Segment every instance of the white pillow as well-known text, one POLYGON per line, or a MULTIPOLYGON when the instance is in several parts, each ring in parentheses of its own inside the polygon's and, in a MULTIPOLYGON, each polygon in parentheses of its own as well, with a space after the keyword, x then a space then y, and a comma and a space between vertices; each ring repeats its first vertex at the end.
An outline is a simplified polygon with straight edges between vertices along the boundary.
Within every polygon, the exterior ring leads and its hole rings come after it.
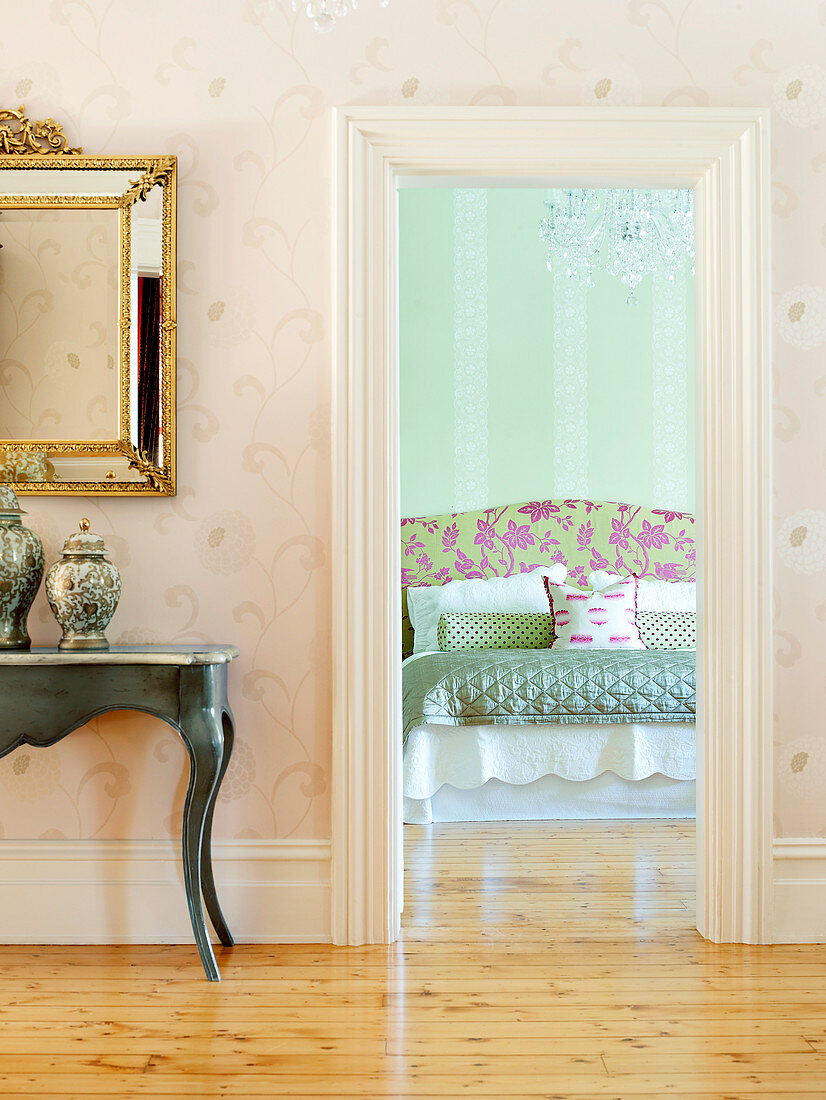
POLYGON ((647 612, 654 611, 692 612, 696 614, 696 582, 670 581, 641 578, 638 587, 638 610, 647 612))
MULTIPOLYGON (((637 607, 639 611, 663 611, 696 612, 696 581, 669 581, 653 578, 640 578, 637 593, 637 607)), ((592 589, 601 590, 610 584, 616 583, 621 577, 603 570, 590 573, 589 582, 592 589)))
POLYGON ((563 583, 567 576, 567 567, 560 562, 550 567, 541 567, 525 573, 518 573, 508 577, 451 581, 443 586, 408 587, 407 592, 409 618, 414 630, 413 654, 439 650, 437 632, 440 615, 446 611, 477 612, 486 611, 528 613, 549 613, 548 597, 544 585, 545 576, 555 583, 563 583))
POLYGON ((590 591, 549 582, 547 587, 553 610, 555 639, 552 646, 552 650, 588 649, 608 650, 627 649, 642 650, 647 648, 641 639, 637 623, 636 594, 638 583, 635 577, 630 575, 600 589, 590 591))

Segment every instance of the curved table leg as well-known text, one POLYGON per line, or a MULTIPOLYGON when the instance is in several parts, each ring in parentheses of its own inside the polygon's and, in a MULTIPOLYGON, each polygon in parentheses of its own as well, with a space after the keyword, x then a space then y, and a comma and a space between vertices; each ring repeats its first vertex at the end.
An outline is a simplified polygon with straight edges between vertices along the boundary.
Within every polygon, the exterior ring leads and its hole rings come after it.
POLYGON ((220 942, 225 946, 233 946, 234 940, 219 905, 215 884, 211 850, 211 836, 214 811, 220 788, 230 762, 234 738, 234 725, 231 713, 228 708, 222 713, 224 738, 223 755, 219 773, 207 806, 202 837, 200 867, 202 895, 206 909, 220 942))
POLYGON ((190 917, 199 952, 208 981, 221 981, 204 917, 201 890, 203 873, 202 860, 205 830, 210 806, 214 801, 222 771, 225 738, 221 707, 215 708, 211 668, 181 669, 181 693, 180 731, 190 758, 190 777, 184 810, 182 840, 184 877, 190 917))

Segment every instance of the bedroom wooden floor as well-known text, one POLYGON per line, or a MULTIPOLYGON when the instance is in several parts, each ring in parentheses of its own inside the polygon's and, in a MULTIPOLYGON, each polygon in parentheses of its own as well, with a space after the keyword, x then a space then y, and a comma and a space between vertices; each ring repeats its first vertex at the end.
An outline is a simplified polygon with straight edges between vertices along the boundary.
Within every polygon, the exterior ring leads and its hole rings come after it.
POLYGON ((308 946, 242 947, 219 951, 225 981, 218 987, 202 981, 194 947, 0 949, 0 1096, 61 1097, 113 1096, 486 1097, 826 1096, 826 950, 814 947, 719 947, 704 944, 693 930, 693 829, 682 823, 512 824, 407 827, 407 902, 403 940, 395 946, 352 949, 308 946))

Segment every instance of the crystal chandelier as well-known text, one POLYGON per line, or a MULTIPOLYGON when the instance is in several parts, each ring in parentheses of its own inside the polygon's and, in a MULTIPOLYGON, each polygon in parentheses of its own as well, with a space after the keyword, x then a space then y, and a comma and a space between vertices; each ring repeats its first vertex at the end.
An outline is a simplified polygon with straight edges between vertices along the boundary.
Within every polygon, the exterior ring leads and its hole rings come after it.
POLYGON ((629 289, 626 304, 636 305, 635 289, 648 274, 665 273, 672 281, 687 257, 694 259, 693 193, 689 190, 589 189, 552 189, 547 203, 548 213, 539 225, 539 237, 548 246, 547 265, 552 272, 555 265, 564 268, 569 277, 593 286, 593 273, 600 269, 619 278, 629 289))
MULTIPOLYGON (((358 0, 292 0, 292 7, 294 11, 303 9, 312 21, 316 30, 321 33, 329 32, 335 24, 337 18, 345 16, 349 11, 357 8, 358 0)), ((379 0, 380 7, 387 7, 389 0, 379 0)))

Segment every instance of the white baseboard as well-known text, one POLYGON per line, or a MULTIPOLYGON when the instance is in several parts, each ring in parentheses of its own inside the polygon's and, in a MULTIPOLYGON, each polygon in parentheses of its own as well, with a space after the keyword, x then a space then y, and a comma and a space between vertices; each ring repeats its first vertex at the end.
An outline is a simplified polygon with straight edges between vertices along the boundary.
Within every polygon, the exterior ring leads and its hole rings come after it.
MULTIPOLYGON (((34 840, 30 841, 0 841, 0 943, 189 943, 192 937, 182 877, 179 846, 170 841, 68 841, 34 840)), ((235 940, 240 943, 330 942, 330 843, 294 840, 215 841, 213 859, 219 900, 235 940)))
POLYGON ((777 838, 773 844, 774 901, 773 943, 826 943, 826 840, 819 838, 777 838))
MULTIPOLYGON (((179 846, 171 841, 33 841, 0 841, 0 943, 190 943, 192 938, 182 879, 179 846)), ((330 842, 256 840, 215 842, 214 863, 219 899, 237 943, 330 942, 330 842)), ((773 845, 774 897, 773 941, 777 943, 826 943, 826 840, 819 838, 778 838, 773 845)))

